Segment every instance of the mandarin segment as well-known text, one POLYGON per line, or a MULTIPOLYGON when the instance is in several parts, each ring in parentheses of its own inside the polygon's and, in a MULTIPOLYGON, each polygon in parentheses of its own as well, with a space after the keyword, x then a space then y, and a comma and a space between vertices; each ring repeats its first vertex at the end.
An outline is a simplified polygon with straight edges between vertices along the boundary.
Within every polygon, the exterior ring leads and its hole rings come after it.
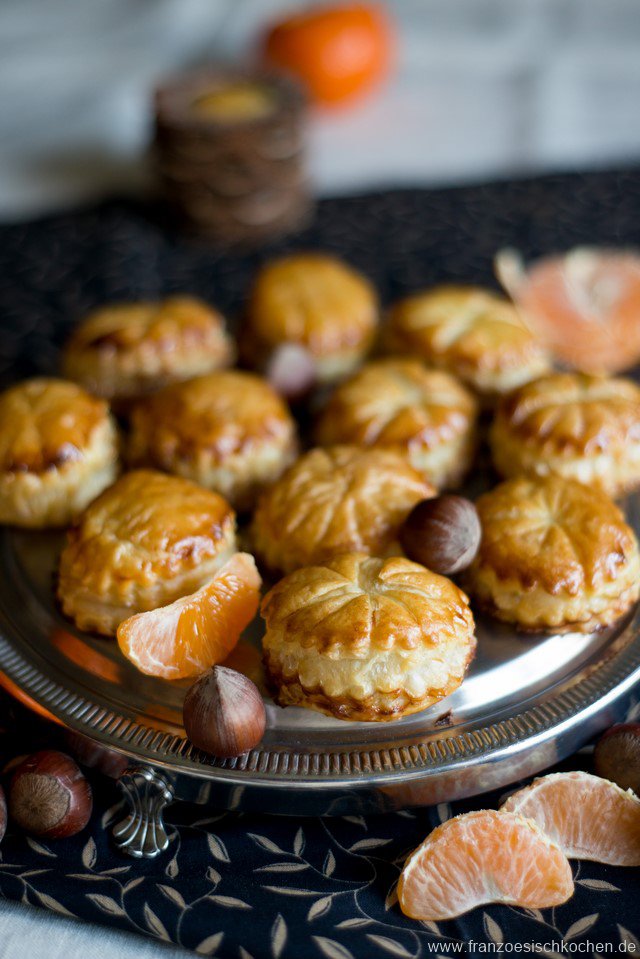
POLYGON ((531 909, 546 908, 564 903, 572 896, 574 888, 570 865, 562 850, 532 821, 514 813, 485 810, 458 816, 437 827, 407 859, 398 883, 398 899, 403 913, 411 918, 427 921, 441 921, 455 918, 478 906, 491 903, 503 903, 531 909))
POLYGON ((119 625, 117 636, 121 652, 143 673, 171 680, 201 675, 208 668, 226 659, 237 642, 243 629, 250 623, 258 610, 261 581, 252 556, 245 553, 237 553, 217 571, 213 579, 194 594, 184 597, 165 607, 132 616, 119 625))
POLYGON ((640 257, 635 252, 581 247, 562 255, 546 257, 533 264, 526 273, 517 263, 517 275, 511 278, 501 266, 502 256, 498 261, 498 271, 530 323, 543 338, 558 358, 571 367, 593 373, 617 372, 632 366, 640 359, 640 257))
POLYGON ((515 793, 506 800, 501 809, 534 819, 539 825, 563 850, 569 858, 585 859, 618 866, 640 866, 640 801, 631 790, 625 791, 614 783, 582 771, 552 774, 537 779, 529 786, 515 793))

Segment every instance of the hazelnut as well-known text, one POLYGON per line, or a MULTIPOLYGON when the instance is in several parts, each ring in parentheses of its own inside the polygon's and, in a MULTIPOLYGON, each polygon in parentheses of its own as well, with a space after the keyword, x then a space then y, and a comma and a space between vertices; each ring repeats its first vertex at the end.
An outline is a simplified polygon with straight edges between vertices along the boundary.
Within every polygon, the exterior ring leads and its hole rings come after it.
POLYGON ((92 792, 89 784, 75 762, 67 754, 51 750, 36 753, 26 758, 13 772, 9 788, 9 814, 12 820, 27 833, 48 838, 61 838, 74 835, 86 826, 92 811, 92 792))
POLYGON ((183 719, 187 737, 196 747, 219 758, 229 758, 237 756, 255 747, 261 741, 266 725, 266 715, 263 699, 255 684, 247 677, 233 669, 221 666, 215 666, 196 680, 186 693, 183 710, 183 719))
POLYGON ((401 544, 408 557, 435 572, 447 576, 460 572, 469 566, 477 553, 481 537, 480 521, 474 503, 463 497, 450 494, 446 494, 419 502, 408 515, 400 531, 401 544))
POLYGON ((594 753, 594 765, 596 774, 615 783, 623 789, 632 789, 636 794, 640 794, 640 723, 631 722, 615 725, 605 732, 596 745, 594 753))

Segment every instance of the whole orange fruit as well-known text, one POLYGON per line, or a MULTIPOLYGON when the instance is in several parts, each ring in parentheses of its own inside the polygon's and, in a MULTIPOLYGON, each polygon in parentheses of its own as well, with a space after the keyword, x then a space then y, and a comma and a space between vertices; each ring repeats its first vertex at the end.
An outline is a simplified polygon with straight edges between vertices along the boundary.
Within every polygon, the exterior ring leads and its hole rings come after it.
POLYGON ((274 24, 264 39, 264 55, 268 64, 282 69, 297 76, 304 84, 313 100, 322 104, 336 104, 350 99, 370 89, 388 73, 392 59, 393 43, 393 31, 391 23, 384 10, 376 4, 349 3, 340 5, 313 7, 274 24))

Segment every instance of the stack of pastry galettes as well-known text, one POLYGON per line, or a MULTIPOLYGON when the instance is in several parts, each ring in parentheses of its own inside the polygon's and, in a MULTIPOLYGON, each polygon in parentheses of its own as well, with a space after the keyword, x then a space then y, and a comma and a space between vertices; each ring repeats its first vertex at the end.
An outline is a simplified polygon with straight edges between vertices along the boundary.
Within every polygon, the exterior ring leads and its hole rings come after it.
POLYGON ((103 307, 76 327, 63 353, 62 379, 36 379, 16 385, 0 397, 0 521, 30 528, 71 525, 60 560, 57 593, 62 610, 79 628, 111 637, 131 615, 161 607, 204 587, 236 551, 236 510, 247 517, 248 542, 265 575, 277 580, 262 602, 264 664, 277 703, 309 707, 345 720, 392 720, 424 709, 454 691, 462 682, 476 647, 474 619, 466 593, 454 581, 406 558, 399 544, 403 525, 416 504, 460 484, 474 467, 481 409, 492 412, 489 440, 495 469, 505 479, 476 502, 482 529, 482 543, 460 582, 480 610, 526 631, 588 631, 611 624, 630 609, 640 591, 640 563, 636 538, 612 499, 640 485, 640 389, 629 380, 552 371, 549 358, 509 301, 483 289, 449 286, 416 293, 393 306, 380 329, 377 296, 368 280, 332 256, 305 253, 266 263, 254 281, 237 347, 248 372, 229 368, 237 352, 218 311, 191 297, 103 307), (315 374, 315 428, 303 445, 286 401, 261 374, 283 347, 304 350, 315 374), (108 404, 125 420, 120 432, 108 404))

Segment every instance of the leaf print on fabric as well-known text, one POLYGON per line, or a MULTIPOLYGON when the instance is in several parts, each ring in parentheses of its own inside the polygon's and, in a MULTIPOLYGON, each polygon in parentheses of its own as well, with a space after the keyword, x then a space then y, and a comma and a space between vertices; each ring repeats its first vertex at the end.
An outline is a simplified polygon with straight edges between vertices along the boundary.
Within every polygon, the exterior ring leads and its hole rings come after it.
POLYGON ((372 924, 374 920, 367 918, 354 918, 342 921, 336 925, 335 929, 361 928, 372 924))
POLYGON ((304 871, 310 868, 309 864, 305 862, 300 863, 290 862, 285 863, 278 863, 262 866, 254 869, 254 873, 271 872, 276 872, 287 873, 304 871))
MULTIPOLYGON (((110 877, 109 876, 93 873, 68 873, 67 876, 71 879, 77 879, 90 882, 108 881, 110 877)), ((22 873, 22 877, 26 877, 29 873, 22 873)))
POLYGON ((253 907, 247 903, 237 898, 223 895, 208 895, 207 898, 211 901, 226 908, 234 908, 246 910, 252 909, 253 907))
POLYGON ((394 884, 389 891, 386 896, 384 905, 385 911, 387 911, 395 906, 398 902, 398 898, 397 883, 394 884))
POLYGON ((620 941, 626 944, 628 947, 633 946, 633 949, 629 948, 627 953, 640 953, 640 942, 636 936, 627 929, 619 924, 617 926, 620 937, 620 941))
POLYGON ((332 902, 332 896, 326 896, 313 903, 308 912, 306 920, 311 921, 325 914, 330 909, 332 902))
POLYGON ((313 936, 312 938, 327 959, 354 959, 352 953, 344 946, 334 940, 325 937, 313 936))
POLYGON ((82 862, 86 869, 91 870, 95 864, 97 856, 97 851, 94 839, 90 837, 84 847, 82 854, 82 862))
POLYGON ((594 879, 576 879, 575 883, 590 889, 601 891, 620 892, 620 888, 606 881, 594 879))
POLYGON ((305 844, 305 839, 304 834, 301 828, 297 831, 294 842, 294 852, 296 856, 301 856, 304 850, 305 844))
POLYGON ((379 946, 387 952, 402 959, 415 959, 414 954, 410 952, 400 943, 387 937, 367 933, 366 936, 368 940, 379 946))
POLYGON ((176 878, 179 874, 179 867, 178 862, 176 856, 169 861, 166 867, 165 871, 166 875, 170 878, 176 878))
POLYGON ((175 888, 158 883, 157 887, 166 898, 183 910, 187 908, 187 905, 181 893, 175 888))
POLYGON ((42 905, 54 912, 55 912, 61 915, 73 918, 78 918, 58 901, 49 895, 45 893, 37 891, 36 895, 42 905))
POLYGON ((140 885, 145 881, 145 877, 141 876, 128 881, 123 887, 123 894, 125 894, 136 888, 140 885))
POLYGON ((287 928, 286 923, 281 914, 277 915, 270 932, 272 959, 279 959, 287 941, 287 928))
POLYGON ((329 850, 325 858, 323 866, 323 874, 328 877, 332 876, 335 869, 336 863, 335 858, 331 850, 329 850))
POLYGON ((361 827, 366 831, 368 827, 365 819, 361 816, 346 816, 342 817, 344 821, 352 823, 361 827))
POLYGON ((277 854, 287 854, 284 850, 279 847, 276 843, 264 836, 251 833, 248 833, 249 837, 258 845, 270 852, 277 854))
POLYGON ((229 863, 230 859, 226 848, 223 842, 215 835, 211 833, 207 833, 207 841, 210 852, 217 860, 227 863, 229 863))
POLYGON ((586 916, 575 922, 568 928, 563 937, 565 941, 576 937, 582 935, 591 928, 597 921, 599 917, 598 913, 586 916))
POLYGON ((307 890, 298 888, 284 887, 266 885, 261 887, 267 891, 279 894, 293 896, 314 896, 321 895, 321 892, 314 890, 307 890))
POLYGON ((219 932, 209 936, 200 942, 195 948, 195 952, 200 955, 209 956, 214 956, 224 937, 224 932, 219 932))
POLYGON ((146 902, 143 910, 145 919, 150 930, 159 938, 164 941, 171 941, 167 931, 163 924, 159 918, 146 902))
POLYGON ((504 936, 501 928, 497 922, 488 914, 485 912, 483 915, 483 925, 487 936, 493 943, 502 944, 504 941, 504 936))
POLYGON ((350 847, 348 851, 352 853, 381 847, 391 842, 391 839, 367 838, 358 841, 350 847))
POLYGON ((221 876, 219 872, 213 867, 209 866, 206 871, 206 877, 215 887, 219 884, 221 880, 221 876))
POLYGON ((29 847, 35 852, 40 855, 52 858, 56 858, 56 854, 40 843, 31 837, 27 836, 26 841, 29 847))
POLYGON ((217 823, 224 819, 228 814, 225 812, 217 815, 195 820, 192 824, 193 827, 207 827, 217 823))
POLYGON ((87 894, 86 898, 92 901, 104 912, 109 915, 116 916, 122 916, 126 915, 124 909, 112 898, 108 896, 99 894, 87 894))

